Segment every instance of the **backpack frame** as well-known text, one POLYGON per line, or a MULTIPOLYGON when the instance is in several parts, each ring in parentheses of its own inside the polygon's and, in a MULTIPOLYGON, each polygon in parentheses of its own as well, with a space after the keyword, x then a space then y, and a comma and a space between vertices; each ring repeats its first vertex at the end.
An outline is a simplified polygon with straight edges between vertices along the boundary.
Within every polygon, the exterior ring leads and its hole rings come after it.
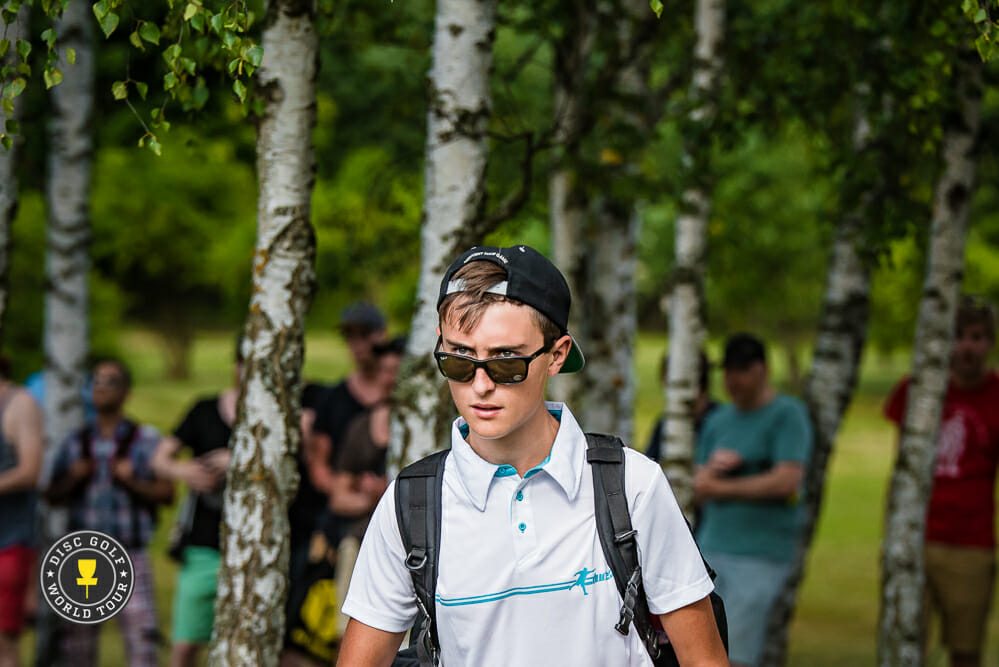
MULTIPOLYGON (((625 493, 625 458, 623 441, 614 436, 587 432, 587 461, 591 467, 594 487, 594 514, 601 546, 623 602, 619 619, 613 628, 625 637, 633 624, 656 667, 671 667, 679 664, 671 644, 662 642, 657 628, 659 619, 649 612, 638 558, 637 531, 632 526, 625 493)), ((417 619, 411 634, 409 650, 400 653, 412 659, 413 648, 422 667, 437 667, 440 659, 435 600, 440 546, 443 475, 448 449, 432 454, 404 468, 397 477, 395 489, 396 517, 407 557, 404 564, 410 573, 422 617, 417 619)), ((713 590, 710 595, 713 613, 727 653, 728 648, 727 623, 723 601, 713 590)), ((713 580, 716 574, 704 560, 708 572, 713 580)))

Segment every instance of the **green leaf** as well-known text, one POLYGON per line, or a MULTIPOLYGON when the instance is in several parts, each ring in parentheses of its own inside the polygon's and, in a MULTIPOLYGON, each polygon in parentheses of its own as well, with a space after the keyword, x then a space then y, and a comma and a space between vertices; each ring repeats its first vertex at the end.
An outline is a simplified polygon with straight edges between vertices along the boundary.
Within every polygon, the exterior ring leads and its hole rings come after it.
POLYGON ((55 31, 50 28, 45 30, 41 34, 41 38, 43 42, 45 42, 50 50, 54 47, 57 37, 55 31))
POLYGON ((10 90, 11 97, 16 97, 22 93, 26 88, 26 78, 18 77, 11 82, 9 90, 10 90))
POLYGON ((179 59, 178 63, 181 69, 185 71, 189 74, 193 76, 196 70, 196 64, 194 60, 190 58, 183 57, 179 59))
POLYGON ((193 3, 188 3, 185 9, 183 17, 185 21, 190 21, 193 16, 198 13, 199 7, 193 3))
POLYGON ((164 75, 164 89, 169 90, 173 89, 178 84, 179 80, 177 76, 174 72, 169 72, 164 75))
POLYGON ((216 34, 220 34, 223 29, 223 18, 221 14, 216 14, 211 17, 209 23, 212 29, 216 34))
POLYGON ((12 141, 11 137, 5 134, 0 139, 0 144, 2 144, 5 150, 9 151, 12 146, 12 141))
POLYGON ((122 81, 115 81, 112 85, 112 92, 114 99, 119 100, 123 100, 127 98, 127 86, 126 82, 122 81))
POLYGON ((139 34, 138 31, 134 31, 130 34, 129 39, 130 43, 136 48, 144 51, 145 49, 139 34))
POLYGON ((663 3, 659 0, 650 0, 650 6, 654 13, 656 14, 657 18, 661 18, 664 7, 663 3))
POLYGON ((153 44, 159 44, 160 36, 160 31, 158 26, 154 23, 148 21, 143 23, 139 29, 139 33, 144 40, 153 44))
POLYGON ((57 68, 53 68, 47 69, 43 72, 43 77, 47 90, 61 83, 63 79, 63 73, 57 68))
POLYGON ((258 45, 254 45, 247 49, 246 58, 254 67, 259 67, 261 64, 264 52, 262 46, 258 45))
POLYGON ((12 99, 4 97, 0 102, 0 106, 7 115, 13 115, 14 111, 14 105, 12 99))
POLYGON ((93 11, 95 16, 99 22, 103 20, 110 10, 110 5, 109 0, 100 0, 93 4, 93 11))
POLYGON ((233 85, 233 90, 234 92, 241 102, 245 102, 246 95, 247 91, 245 86, 240 80, 236 80, 233 85))
POLYGON ((203 33, 205 29, 205 18, 204 13, 200 12, 192 17, 190 21, 191 26, 196 30, 203 33))
POLYGON ((71 66, 76 64, 76 50, 68 47, 65 50, 65 54, 67 61, 71 66))
POLYGON ((227 71, 228 69, 229 74, 234 76, 236 75, 236 71, 238 67, 240 62, 240 58, 235 58, 230 61, 227 66, 227 71))
POLYGON ((205 85, 200 85, 194 89, 192 95, 192 102, 195 108, 202 109, 209 99, 209 90, 205 85))
POLYGON ((180 45, 175 43, 171 45, 164 50, 163 55, 164 60, 172 67, 176 67, 176 60, 180 55, 182 50, 180 45))
POLYGON ((146 99, 148 91, 148 84, 138 81, 134 83, 141 98, 144 100, 146 99))
POLYGON ((100 20, 100 26, 106 37, 109 37, 115 30, 119 23, 119 17, 110 11, 104 18, 100 20))
POLYGON ((150 149, 155 155, 160 156, 162 155, 162 147, 155 136, 150 138, 148 145, 150 149))
POLYGON ((0 58, 4 57, 9 50, 10 44, 10 39, 2 39, 0 42, 0 58))
POLYGON ((19 134, 19 122, 15 119, 7 119, 5 123, 5 128, 7 133, 17 135, 15 134, 19 134))
POLYGON ((22 61, 26 61, 27 60, 32 49, 32 46, 30 42, 22 39, 18 39, 16 43, 16 49, 22 61))
POLYGON ((223 44, 226 48, 231 50, 233 46, 237 41, 237 36, 233 32, 229 30, 225 30, 222 35, 223 44))
POLYGON ((974 21, 976 24, 981 23, 987 20, 987 13, 984 8, 980 8, 974 15, 974 21))
POLYGON ((16 20, 16 12, 9 11, 8 9, 0 10, 0 17, 2 17, 3 22, 8 25, 12 23, 16 20))

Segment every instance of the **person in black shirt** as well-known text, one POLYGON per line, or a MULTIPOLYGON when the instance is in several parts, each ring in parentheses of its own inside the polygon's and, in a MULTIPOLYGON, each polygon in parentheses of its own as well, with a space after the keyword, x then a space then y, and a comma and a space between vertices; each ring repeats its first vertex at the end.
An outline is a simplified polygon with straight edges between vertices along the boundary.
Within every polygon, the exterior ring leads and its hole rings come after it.
POLYGON ((216 396, 198 400, 171 436, 164 437, 157 447, 152 464, 155 473, 163 478, 184 481, 189 486, 189 495, 180 509, 181 539, 180 543, 182 563, 175 592, 173 615, 173 645, 171 653, 171 667, 194 665, 199 651, 211 639, 220 555, 220 532, 224 486, 230 458, 229 443, 235 418, 242 364, 241 343, 237 342, 234 385, 216 396), (177 458, 183 448, 191 450, 192 457, 183 461, 177 458))

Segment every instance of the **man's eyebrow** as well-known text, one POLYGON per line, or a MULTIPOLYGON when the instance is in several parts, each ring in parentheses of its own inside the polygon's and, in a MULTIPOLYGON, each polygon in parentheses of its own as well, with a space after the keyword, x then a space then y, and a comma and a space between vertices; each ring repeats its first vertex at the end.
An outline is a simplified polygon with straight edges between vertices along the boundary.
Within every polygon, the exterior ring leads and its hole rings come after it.
MULTIPOLYGON (((486 348, 486 358, 495 357, 507 352, 512 352, 516 354, 523 354, 526 347, 526 343, 521 345, 512 345, 486 348)), ((451 348, 457 348, 474 349, 470 344, 453 340, 449 338, 443 338, 444 342, 451 348)))

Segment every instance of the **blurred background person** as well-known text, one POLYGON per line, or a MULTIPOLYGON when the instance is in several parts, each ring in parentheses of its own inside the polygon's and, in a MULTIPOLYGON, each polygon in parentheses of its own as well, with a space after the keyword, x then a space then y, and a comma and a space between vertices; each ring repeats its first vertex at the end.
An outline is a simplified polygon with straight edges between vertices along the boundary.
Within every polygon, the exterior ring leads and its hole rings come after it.
MULTIPOLYGON (((941 418, 933 485, 926 518, 925 552, 927 612, 941 617, 941 642, 948 650, 951 667, 977 667, 980 663, 995 578, 995 487, 997 464, 999 460, 999 375, 989 366, 988 357, 996 341, 996 316, 993 304, 974 296, 962 296, 956 315, 956 333, 950 359, 950 375, 941 418)), ((901 428, 905 415, 910 378, 905 376, 894 388, 883 407, 886 417, 901 428)))
MULTIPOLYGON (((61 443, 55 454, 52 480, 46 492, 49 503, 70 505, 70 530, 97 530, 114 537, 125 547, 133 563, 134 583, 132 596, 116 619, 123 635, 129 663, 135 665, 156 665, 159 634, 155 610, 153 581, 147 546, 153 534, 156 504, 172 502, 173 484, 155 476, 150 462, 161 436, 156 429, 124 417, 124 408, 131 386, 131 372, 120 359, 106 358, 95 362, 92 372, 92 398, 97 417, 61 443)), ((99 626, 66 622, 60 633, 60 654, 65 665, 88 666, 96 663, 99 626)))
POLYGON ((176 667, 194 665, 200 651, 211 639, 220 557, 220 531, 226 475, 230 460, 230 441, 235 417, 243 368, 242 337, 236 343, 231 386, 217 395, 198 399, 172 434, 162 439, 156 449, 152 465, 157 474, 168 480, 185 482, 189 488, 188 496, 178 512, 176 531, 171 550, 182 562, 177 576, 173 606, 173 632, 170 665, 176 667), (184 449, 191 451, 191 458, 183 460, 179 457, 184 449))
POLYGON ((43 420, 40 408, 28 392, 9 380, 10 365, 7 359, 0 357, 0 510, 4 514, 0 524, 0 667, 15 667, 20 665, 18 641, 25 622, 27 595, 36 580, 34 562, 36 557, 34 528, 37 487, 42 465, 44 445, 43 420))

